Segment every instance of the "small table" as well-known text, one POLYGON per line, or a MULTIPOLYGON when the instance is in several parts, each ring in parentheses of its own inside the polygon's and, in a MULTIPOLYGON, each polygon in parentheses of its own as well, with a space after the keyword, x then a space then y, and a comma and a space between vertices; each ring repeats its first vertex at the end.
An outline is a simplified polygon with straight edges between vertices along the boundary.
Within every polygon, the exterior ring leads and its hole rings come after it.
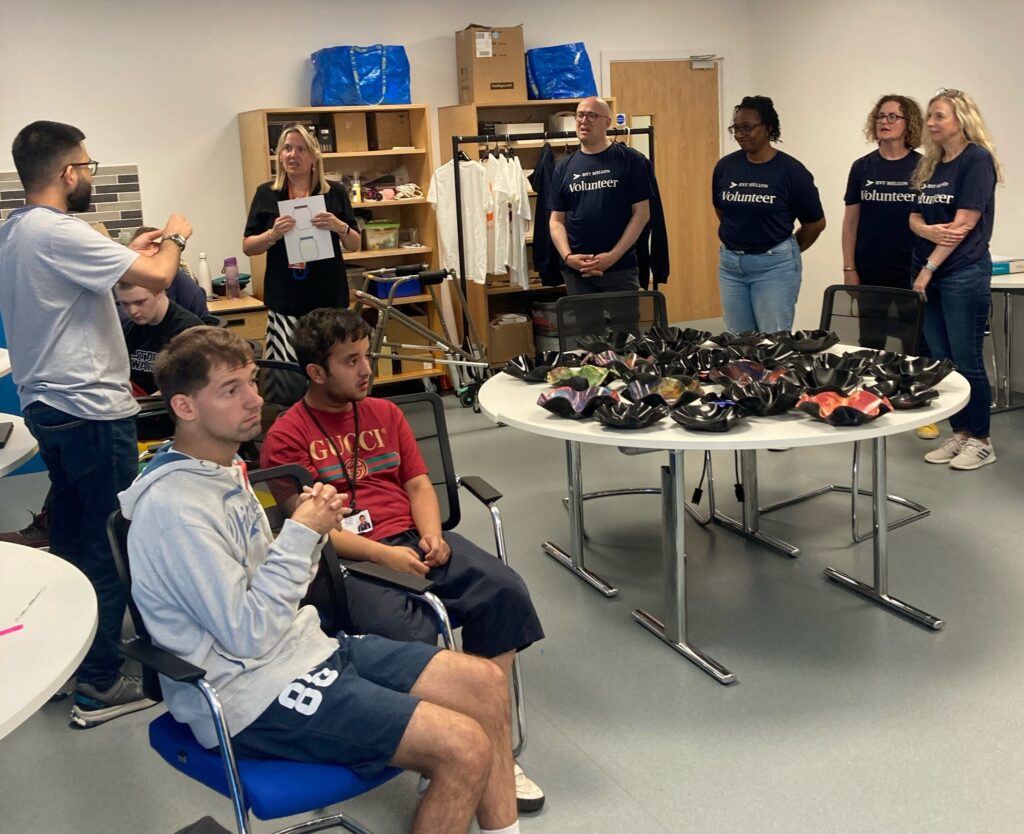
POLYGON ((563 559, 548 550, 563 566, 608 597, 618 592, 583 565, 582 488, 580 469, 580 444, 586 443, 668 451, 668 466, 662 467, 664 607, 663 620, 639 609, 632 613, 638 623, 722 684, 735 682, 735 675, 687 640, 683 454, 687 450, 739 450, 744 460, 745 507, 752 505, 739 532, 760 541, 756 491, 756 449, 827 445, 869 440, 873 443, 873 522, 874 578, 870 585, 829 566, 824 573, 829 580, 876 603, 936 630, 944 626, 943 620, 888 594, 888 530, 886 438, 957 413, 969 399, 969 384, 955 371, 936 386, 941 395, 925 408, 892 412, 860 427, 833 427, 796 412, 778 417, 749 418, 730 431, 722 433, 689 432, 667 419, 638 432, 609 429, 592 420, 575 421, 554 416, 535 403, 544 386, 526 384, 502 372, 488 380, 479 390, 480 409, 493 420, 527 432, 565 440, 568 450, 570 545, 563 559))
POLYGON ((0 413, 0 422, 11 422, 14 426, 12 433, 6 444, 0 451, 0 477, 4 476, 18 468, 33 457, 38 451, 38 445, 25 424, 22 416, 0 413))
POLYGON ((97 602, 91 583, 77 568, 58 556, 36 549, 10 543, 0 542, 0 653, 0 739, 8 734, 44 704, 75 671, 91 644, 97 628, 97 602))
POLYGON ((1004 300, 1002 322, 1003 338, 1001 356, 999 350, 995 351, 995 374, 992 409, 995 413, 1024 407, 1024 403, 1015 402, 1012 387, 1013 305, 1014 296, 1024 294, 1024 272, 1000 275, 993 275, 991 279, 991 293, 1001 293, 1004 300))

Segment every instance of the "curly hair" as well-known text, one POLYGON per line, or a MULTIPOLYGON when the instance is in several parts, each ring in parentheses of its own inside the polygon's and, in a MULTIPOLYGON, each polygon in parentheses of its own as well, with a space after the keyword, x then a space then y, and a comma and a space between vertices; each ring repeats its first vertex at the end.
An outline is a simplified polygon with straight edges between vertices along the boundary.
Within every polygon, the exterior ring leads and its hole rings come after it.
POLYGON ((924 118, 919 104, 914 98, 897 94, 889 94, 881 96, 868 113, 864 128, 864 134, 868 141, 874 143, 878 142, 876 115, 884 104, 892 102, 899 106, 901 114, 906 120, 906 128, 903 139, 905 147, 910 150, 914 150, 921 145, 924 123, 924 118))
POLYGON ((755 110, 758 114, 767 131, 769 141, 774 142, 781 141, 781 130, 779 117, 771 98, 764 96, 757 95, 753 96, 745 96, 742 100, 734 109, 733 115, 734 119, 738 111, 746 109, 755 110))
MULTIPOLYGON (((929 109, 938 99, 948 103, 959 123, 966 142, 977 144, 989 152, 992 156, 997 182, 1003 182, 1001 167, 991 138, 978 108, 972 97, 963 91, 948 89, 943 89, 928 102, 929 109)), ((925 134, 924 152, 912 176, 912 187, 919 189, 930 180, 943 154, 943 147, 925 134)))

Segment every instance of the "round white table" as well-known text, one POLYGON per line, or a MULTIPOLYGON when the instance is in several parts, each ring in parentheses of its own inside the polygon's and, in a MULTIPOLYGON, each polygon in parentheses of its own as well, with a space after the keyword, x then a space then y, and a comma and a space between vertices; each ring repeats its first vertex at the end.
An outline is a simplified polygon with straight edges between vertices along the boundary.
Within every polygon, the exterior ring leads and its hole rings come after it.
POLYGON ((668 451, 668 466, 662 468, 662 497, 665 528, 663 554, 665 617, 661 620, 639 609, 632 613, 638 623, 721 683, 734 683, 735 675, 687 641, 683 455, 685 451, 740 450, 743 471, 744 515, 743 525, 731 524, 730 529, 794 555, 799 551, 760 533, 757 497, 756 450, 824 445, 870 440, 873 448, 873 518, 874 582, 869 585, 831 567, 824 574, 837 584, 934 629, 942 628, 944 621, 888 594, 888 583, 886 438, 957 413, 969 399, 968 381, 954 371, 936 386, 941 395, 924 408, 894 411, 859 427, 833 427, 799 412, 768 418, 746 418, 726 433, 690 432, 667 418, 644 430, 615 430, 588 419, 579 421, 558 417, 537 405, 537 398, 546 386, 526 383, 500 372, 479 389, 479 407, 490 419, 527 432, 567 441, 570 535, 568 554, 547 545, 544 550, 577 576, 609 597, 618 592, 584 566, 580 444, 592 444, 668 451))
POLYGON ((8 543, 0 543, 0 661, 0 739, 8 734, 44 704, 75 671, 91 644, 97 628, 97 600, 91 584, 84 574, 64 559, 41 550, 8 543))
POLYGON ((11 422, 14 427, 12 433, 5 446, 0 449, 0 477, 12 472, 34 456, 38 450, 38 445, 26 426, 21 416, 4 413, 0 413, 0 422, 11 422))

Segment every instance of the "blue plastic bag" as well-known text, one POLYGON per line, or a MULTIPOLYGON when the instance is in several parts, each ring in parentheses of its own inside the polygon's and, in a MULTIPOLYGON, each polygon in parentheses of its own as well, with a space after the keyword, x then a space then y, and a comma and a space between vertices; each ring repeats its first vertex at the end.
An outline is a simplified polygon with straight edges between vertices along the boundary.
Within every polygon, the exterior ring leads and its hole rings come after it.
POLYGON ((370 46, 336 46, 319 50, 310 56, 315 70, 311 86, 311 106, 343 106, 411 103, 410 92, 410 66, 404 46, 377 44, 370 46))
POLYGON ((542 99, 583 98, 598 95, 592 67, 584 42, 567 44, 526 50, 526 64, 528 95, 531 100, 542 99))

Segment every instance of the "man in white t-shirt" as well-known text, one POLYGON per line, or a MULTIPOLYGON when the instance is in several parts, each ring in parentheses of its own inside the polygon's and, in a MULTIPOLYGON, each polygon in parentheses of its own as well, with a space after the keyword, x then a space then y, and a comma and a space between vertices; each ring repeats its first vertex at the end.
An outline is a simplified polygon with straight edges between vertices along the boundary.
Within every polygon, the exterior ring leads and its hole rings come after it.
POLYGON ((121 675, 118 648, 125 601, 104 528, 109 514, 118 507, 117 493, 131 485, 138 465, 134 416, 138 410, 129 382, 129 362, 111 290, 119 280, 159 292, 171 285, 192 226, 182 215, 172 215, 165 228, 148 234, 163 239, 157 254, 147 258, 99 234, 69 213, 89 210, 97 163, 89 158, 80 129, 56 122, 37 121, 22 129, 13 142, 12 155, 26 195, 24 208, 15 209, 0 229, 0 312, 5 324, 13 375, 28 428, 37 440, 51 480, 49 529, 51 550, 77 566, 90 579, 98 600, 98 629, 94 640, 79 669, 72 726, 89 727, 153 704, 142 696, 140 679, 121 675))

